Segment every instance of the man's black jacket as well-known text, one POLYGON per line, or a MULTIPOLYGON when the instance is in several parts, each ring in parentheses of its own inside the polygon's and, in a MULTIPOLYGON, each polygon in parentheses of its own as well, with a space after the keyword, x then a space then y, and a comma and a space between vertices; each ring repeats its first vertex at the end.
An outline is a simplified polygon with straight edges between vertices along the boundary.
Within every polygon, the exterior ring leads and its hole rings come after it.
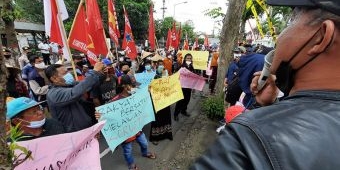
POLYGON ((234 119, 232 123, 228 125, 218 139, 208 150, 202 157, 197 160, 191 168, 193 170, 237 170, 241 169, 250 170, 254 169, 259 170, 269 170, 273 169, 278 170, 299 170, 303 169, 310 170, 333 170, 340 169, 340 92, 320 91, 306 91, 302 92, 298 92, 284 100, 267 107, 256 109, 243 114, 234 119))

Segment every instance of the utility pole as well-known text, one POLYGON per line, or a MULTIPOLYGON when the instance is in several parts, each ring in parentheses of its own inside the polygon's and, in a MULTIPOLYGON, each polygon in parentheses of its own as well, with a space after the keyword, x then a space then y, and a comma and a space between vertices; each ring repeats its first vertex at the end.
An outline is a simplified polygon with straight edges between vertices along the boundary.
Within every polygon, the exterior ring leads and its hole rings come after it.
POLYGON ((163 7, 160 9, 163 10, 162 17, 164 21, 165 10, 167 9, 165 6, 165 0, 163 0, 163 7))

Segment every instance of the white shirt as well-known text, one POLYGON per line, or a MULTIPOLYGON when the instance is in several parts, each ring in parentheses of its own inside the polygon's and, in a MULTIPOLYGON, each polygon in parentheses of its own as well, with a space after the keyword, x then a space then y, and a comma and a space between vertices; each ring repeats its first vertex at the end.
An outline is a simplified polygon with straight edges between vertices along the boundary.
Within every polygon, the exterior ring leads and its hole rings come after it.
POLYGON ((49 50, 51 48, 49 44, 46 44, 42 42, 38 45, 38 47, 41 51, 41 53, 45 54, 49 54, 50 53, 49 50))
POLYGON ((29 61, 27 55, 23 53, 18 59, 19 65, 21 70, 22 68, 23 70, 23 67, 29 63, 29 61))

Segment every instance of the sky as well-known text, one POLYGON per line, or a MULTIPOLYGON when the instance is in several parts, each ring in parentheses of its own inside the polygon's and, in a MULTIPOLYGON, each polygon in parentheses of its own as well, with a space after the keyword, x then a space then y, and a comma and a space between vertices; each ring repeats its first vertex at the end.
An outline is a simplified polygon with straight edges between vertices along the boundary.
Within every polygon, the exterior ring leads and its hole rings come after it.
MULTIPOLYGON (((222 23, 220 20, 220 26, 217 22, 219 21, 204 15, 205 10, 214 8, 218 7, 222 7, 224 14, 227 10, 227 6, 226 4, 227 0, 165 0, 165 5, 166 9, 164 17, 174 17, 176 21, 184 23, 189 20, 193 21, 195 29, 194 32, 202 32, 210 35, 213 31, 215 25, 215 36, 218 32, 222 27, 222 23), (187 2, 188 3, 178 4, 183 2, 187 2), (175 15, 174 12, 174 6, 175 8, 175 15)), ((154 7, 155 12, 154 15, 155 19, 162 19, 163 10, 161 9, 163 5, 163 0, 153 0, 155 6, 154 7)))

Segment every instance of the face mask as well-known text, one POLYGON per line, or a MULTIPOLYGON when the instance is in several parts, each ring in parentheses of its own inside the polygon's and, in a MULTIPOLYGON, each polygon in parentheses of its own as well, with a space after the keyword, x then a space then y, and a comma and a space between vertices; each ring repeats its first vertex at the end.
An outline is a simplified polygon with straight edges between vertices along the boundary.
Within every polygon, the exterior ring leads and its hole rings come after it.
POLYGON ((43 62, 42 62, 38 64, 35 64, 35 67, 39 69, 45 69, 46 67, 45 63, 43 62))
POLYGON ((190 61, 186 61, 186 64, 189 65, 193 62, 190 61))
POLYGON ((72 74, 71 73, 67 73, 67 74, 63 76, 64 81, 65 79, 65 84, 68 85, 73 85, 73 84, 75 80, 72 74))
POLYGON ((22 121, 30 123, 31 124, 26 126, 26 127, 31 128, 38 128, 42 127, 45 123, 46 119, 45 118, 39 121, 35 121, 29 122, 25 120, 21 119, 22 121))
POLYGON ((170 58, 168 59, 171 59, 173 57, 170 55, 166 57, 170 58))
POLYGON ((121 61, 124 61, 124 59, 125 58, 121 57, 120 56, 119 61, 123 62, 121 61))
POLYGON ((159 72, 162 72, 164 68, 164 66, 163 65, 159 65, 157 69, 159 72))
POLYGON ((234 58, 241 57, 241 54, 234 53, 233 57, 234 55, 234 58))
POLYGON ((297 72, 309 63, 319 56, 319 54, 316 55, 312 57, 306 62, 301 66, 296 69, 292 68, 291 64, 290 64, 295 57, 299 54, 301 50, 305 48, 309 41, 311 41, 320 29, 297 51, 289 60, 290 61, 281 61, 281 62, 275 73, 276 77, 276 85, 284 94, 284 96, 288 96, 290 94, 289 93, 294 85, 295 76, 297 72))
POLYGON ((150 65, 146 65, 145 68, 147 70, 151 70, 151 66, 150 65))

